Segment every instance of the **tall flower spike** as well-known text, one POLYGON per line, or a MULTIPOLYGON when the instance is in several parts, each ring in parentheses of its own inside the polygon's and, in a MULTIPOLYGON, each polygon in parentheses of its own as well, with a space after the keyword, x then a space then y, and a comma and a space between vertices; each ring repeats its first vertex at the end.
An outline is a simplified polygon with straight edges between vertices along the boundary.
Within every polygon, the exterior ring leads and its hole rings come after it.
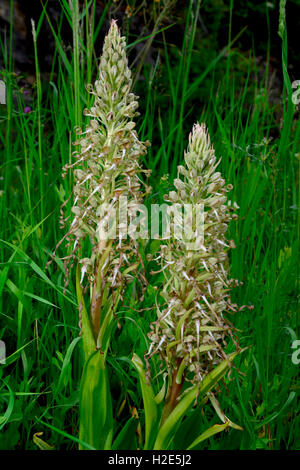
POLYGON ((80 150, 73 153, 76 160, 74 164, 65 166, 65 175, 68 170, 73 171, 75 182, 73 189, 73 199, 71 213, 67 218, 63 213, 61 220, 63 227, 68 223, 68 231, 65 236, 72 251, 65 264, 67 271, 77 259, 81 266, 81 285, 87 274, 92 289, 91 310, 91 320, 95 337, 99 334, 101 308, 104 301, 111 297, 116 304, 122 293, 122 289, 126 281, 131 278, 133 265, 138 265, 138 246, 135 240, 125 240, 126 232, 119 231, 114 240, 108 231, 116 229, 116 219, 120 197, 126 198, 127 210, 131 217, 135 217, 137 204, 141 203, 143 197, 141 173, 148 173, 140 168, 139 157, 145 154, 148 142, 143 143, 139 141, 133 119, 138 114, 136 110, 138 106, 137 97, 130 91, 132 82, 125 50, 125 38, 121 36, 115 20, 113 20, 109 31, 105 39, 99 69, 99 77, 94 86, 88 85, 87 89, 94 97, 93 107, 84 110, 84 114, 90 118, 89 125, 83 130, 77 129, 78 140, 74 143, 80 150), (87 237, 89 243, 82 244, 87 237), (126 267, 130 274, 124 274, 126 267))
POLYGON ((235 311, 236 306, 231 303, 229 292, 232 281, 228 277, 228 262, 227 251, 233 243, 226 240, 225 235, 229 221, 235 216, 230 202, 226 203, 226 192, 232 189, 231 185, 226 186, 220 172, 215 171, 218 164, 210 139, 204 124, 195 124, 189 138, 189 144, 184 156, 186 167, 178 166, 178 178, 174 180, 175 191, 171 191, 165 199, 171 203, 190 204, 193 208, 198 204, 204 204, 204 242, 196 251, 187 249, 184 243, 171 232, 169 244, 161 246, 161 267, 166 277, 162 294, 166 305, 163 311, 158 313, 158 318, 151 326, 149 337, 152 342, 150 357, 155 353, 160 354, 177 384, 182 384, 184 379, 199 384, 215 365, 223 361, 226 356, 224 351, 226 337, 231 336, 235 342, 232 325, 222 316, 224 311, 235 311))

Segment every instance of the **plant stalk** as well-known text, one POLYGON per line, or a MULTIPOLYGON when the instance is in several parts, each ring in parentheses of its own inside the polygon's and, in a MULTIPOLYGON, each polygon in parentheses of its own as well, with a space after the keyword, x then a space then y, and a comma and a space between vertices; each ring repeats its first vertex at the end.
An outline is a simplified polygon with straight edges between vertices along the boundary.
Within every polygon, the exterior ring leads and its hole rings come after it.
POLYGON ((176 381, 179 370, 180 365, 181 363, 180 359, 178 360, 177 361, 177 368, 173 371, 172 375, 172 379, 166 399, 165 405, 163 411, 161 425, 163 425, 166 420, 176 406, 178 402, 178 398, 180 395, 185 378, 185 374, 183 373, 179 385, 176 381))

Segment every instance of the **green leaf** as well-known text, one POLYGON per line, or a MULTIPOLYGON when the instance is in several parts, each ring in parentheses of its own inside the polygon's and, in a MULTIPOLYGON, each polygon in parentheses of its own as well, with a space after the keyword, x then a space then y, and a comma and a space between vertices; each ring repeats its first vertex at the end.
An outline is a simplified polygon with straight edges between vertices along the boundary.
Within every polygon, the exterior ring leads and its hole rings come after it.
POLYGON ((52 446, 47 443, 38 436, 44 435, 43 434, 43 432, 38 432, 33 435, 33 442, 38 446, 40 450, 54 450, 54 446, 52 446))
POLYGON ((239 352, 234 352, 228 356, 228 360, 225 360, 221 363, 206 376, 201 383, 200 388, 196 385, 192 387, 190 391, 185 394, 163 424, 158 433, 154 446, 154 450, 167 450, 183 417, 192 406, 199 393, 199 397, 206 395, 225 374, 234 358, 236 357, 239 352))
POLYGON ((14 398, 14 394, 12 390, 5 380, 1 379, 1 380, 9 390, 9 400, 7 408, 3 416, 0 415, 0 430, 2 430, 5 424, 8 422, 13 410, 15 401, 14 398))
POLYGON ((158 405, 162 402, 165 397, 166 393, 167 379, 168 374, 166 373, 165 372, 163 379, 164 380, 163 385, 161 389, 155 397, 155 401, 158 405))
POLYGON ((4 363, 0 365, 3 367, 7 367, 7 366, 12 364, 13 363, 19 358, 22 351, 28 346, 37 340, 33 339, 21 347, 16 351, 6 358, 4 363))
MULTIPOLYGON (((49 285, 67 300, 71 303, 75 305, 76 305, 76 303, 66 295, 49 279, 41 268, 23 251, 18 247, 4 240, 0 239, 0 242, 8 246, 14 250, 14 254, 16 251, 25 261, 35 272, 41 279, 49 285)), ((3 269, 1 273, 1 282, 0 287, 2 287, 4 281, 4 283, 5 283, 7 275, 7 269, 3 269)))
POLYGON ((91 446, 77 438, 58 428, 44 421, 37 417, 37 422, 38 422, 48 428, 72 442, 77 443, 82 446, 83 449, 96 450, 95 448, 91 446))
POLYGON ((236 429, 242 431, 243 431, 243 428, 240 426, 231 421, 224 413, 220 406, 219 402, 211 392, 208 393, 208 394, 210 401, 216 412, 221 421, 225 424, 226 423, 228 423, 228 426, 234 429, 236 429))
POLYGON ((138 421, 135 417, 131 417, 126 423, 114 441, 112 446, 112 450, 136 450, 136 430, 138 425, 138 421))
POLYGON ((196 446, 203 441, 211 437, 216 434, 221 432, 226 429, 229 425, 229 423, 227 422, 223 424, 216 424, 212 426, 204 432, 197 438, 193 441, 191 445, 186 450, 190 450, 196 446))
POLYGON ((79 309, 81 313, 81 325, 83 344, 84 353, 86 362, 87 360, 96 349, 96 343, 94 337, 90 320, 86 309, 84 300, 82 290, 80 283, 80 270, 78 264, 76 272, 76 290, 79 309))
POLYGON ((119 303, 122 290, 124 286, 120 286, 116 291, 113 296, 108 299, 102 307, 101 318, 101 323, 99 333, 97 339, 96 347, 102 351, 105 359, 110 342, 112 332, 116 324, 114 312, 116 311, 119 303))
MULTIPOLYGON (((96 351, 89 358, 85 365, 82 377, 80 388, 80 440, 98 450, 109 450, 111 445, 113 433, 113 417, 110 388, 104 356, 100 351, 96 351)), ((81 444, 78 449, 85 449, 81 444)))
POLYGON ((71 357, 74 349, 76 345, 81 339, 81 337, 77 337, 72 341, 67 350, 66 354, 64 358, 62 367, 61 371, 56 388, 55 393, 55 397, 60 392, 63 386, 64 379, 71 363, 71 357))
POLYGON ((277 412, 272 413, 271 415, 267 417, 263 420, 258 423, 255 427, 256 430, 260 429, 263 426, 270 423, 271 422, 275 419, 279 417, 278 416, 282 414, 285 409, 289 406, 297 395, 296 392, 292 391, 289 395, 286 401, 280 410, 277 412))
POLYGON ((126 46, 126 49, 131 48, 140 43, 147 40, 147 39, 152 38, 153 38, 158 34, 174 26, 177 23, 174 23, 172 24, 160 29, 159 31, 156 31, 151 34, 141 38, 131 43, 126 46))
POLYGON ((138 372, 141 386, 143 399, 145 416, 145 439, 144 450, 151 449, 156 435, 158 422, 158 412, 157 405, 155 399, 155 395, 153 390, 151 384, 148 384, 145 377, 145 373, 142 360, 134 353, 132 360, 132 364, 133 363, 138 372))

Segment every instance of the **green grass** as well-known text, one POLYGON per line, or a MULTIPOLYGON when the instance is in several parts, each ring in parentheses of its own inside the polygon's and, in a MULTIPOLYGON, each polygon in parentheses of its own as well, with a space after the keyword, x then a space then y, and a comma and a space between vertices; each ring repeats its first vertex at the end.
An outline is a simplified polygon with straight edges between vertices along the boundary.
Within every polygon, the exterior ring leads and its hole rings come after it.
MULTIPOLYGON (((154 66, 142 63, 135 89, 141 97, 141 114, 138 124, 140 138, 154 142, 143 164, 154 171, 151 180, 154 191, 151 201, 160 199, 165 187, 158 179, 167 172, 173 177, 181 160, 191 125, 198 120, 206 122, 218 156, 222 156, 221 170, 227 182, 235 186, 229 197, 240 205, 239 220, 230 226, 230 236, 237 244, 231 255, 231 275, 243 283, 232 294, 238 305, 252 305, 252 311, 246 308, 232 317, 243 346, 252 345, 236 362, 242 374, 234 370, 219 396, 225 414, 244 428, 244 433, 233 429, 201 444, 198 448, 223 449, 299 449, 299 367, 291 362, 292 340, 299 338, 299 310, 297 301, 299 254, 299 160, 300 126, 290 100, 286 103, 285 96, 292 91, 287 69, 287 37, 284 33, 282 50, 284 83, 282 104, 276 105, 269 102, 270 85, 266 67, 264 78, 258 78, 254 48, 248 58, 235 48, 236 38, 229 36, 227 49, 212 54, 206 66, 198 72, 202 51, 196 43, 197 27, 195 20, 200 2, 190 2, 186 14, 187 24, 181 50, 166 42, 164 33, 159 37, 160 57, 154 66), (279 111, 282 116, 281 125, 276 117, 279 111), (201 108, 197 96, 203 96, 201 108), (243 68, 236 67, 242 59, 243 68)), ((37 26, 34 46, 37 77, 31 114, 24 113, 24 101, 13 71, 12 30, 1 46, 5 66, 2 73, 7 85, 7 107, 1 106, 0 139, 2 145, 0 171, 2 190, 0 200, 1 223, 0 286, 0 337, 6 344, 8 358, 5 365, 0 365, 0 449, 37 449, 32 437, 38 432, 44 432, 42 438, 56 449, 76 449, 78 444, 78 412, 79 384, 83 363, 75 288, 75 273, 65 293, 63 263, 59 258, 45 271, 49 256, 62 236, 59 226, 59 207, 72 184, 71 177, 61 180, 61 167, 71 160, 74 127, 85 121, 81 111, 89 104, 85 85, 95 77, 96 65, 93 49, 107 11, 95 29, 93 1, 89 8, 90 18, 78 10, 78 2, 74 0, 72 10, 67 1, 61 0, 62 13, 73 28, 73 51, 64 51, 60 33, 62 23, 50 25, 57 46, 49 82, 41 81, 39 69, 39 32, 43 22, 50 22, 46 7, 37 26)), ((112 392, 119 431, 135 407, 143 422, 141 395, 134 370, 128 364, 127 357, 134 351, 143 356, 147 343, 148 324, 154 319, 155 290, 149 285, 142 313, 137 312, 134 287, 118 313, 121 329, 116 333, 108 360, 111 372, 112 392)), ((215 417, 209 407, 203 416, 202 409, 194 409, 180 427, 180 436, 175 436, 174 445, 180 448, 188 437, 190 443, 215 417)), ((129 52, 137 38, 128 36, 129 52)), ((156 23, 156 31, 163 27, 156 23)), ((154 40, 152 36, 143 43, 154 40)), ((232 5, 229 14, 232 19, 232 5)))

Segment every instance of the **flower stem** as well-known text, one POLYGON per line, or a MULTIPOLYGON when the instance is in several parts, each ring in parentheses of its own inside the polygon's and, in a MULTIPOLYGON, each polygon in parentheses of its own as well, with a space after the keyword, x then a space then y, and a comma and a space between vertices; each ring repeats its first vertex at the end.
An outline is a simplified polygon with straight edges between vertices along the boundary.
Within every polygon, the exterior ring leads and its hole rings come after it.
POLYGON ((181 363, 181 359, 177 360, 177 367, 174 371, 173 369, 172 378, 171 385, 170 385, 165 404, 162 416, 162 420, 161 425, 163 424, 174 409, 176 406, 178 402, 178 398, 181 392, 182 387, 185 379, 184 375, 186 374, 182 374, 180 383, 178 384, 176 381, 179 370, 181 363))

